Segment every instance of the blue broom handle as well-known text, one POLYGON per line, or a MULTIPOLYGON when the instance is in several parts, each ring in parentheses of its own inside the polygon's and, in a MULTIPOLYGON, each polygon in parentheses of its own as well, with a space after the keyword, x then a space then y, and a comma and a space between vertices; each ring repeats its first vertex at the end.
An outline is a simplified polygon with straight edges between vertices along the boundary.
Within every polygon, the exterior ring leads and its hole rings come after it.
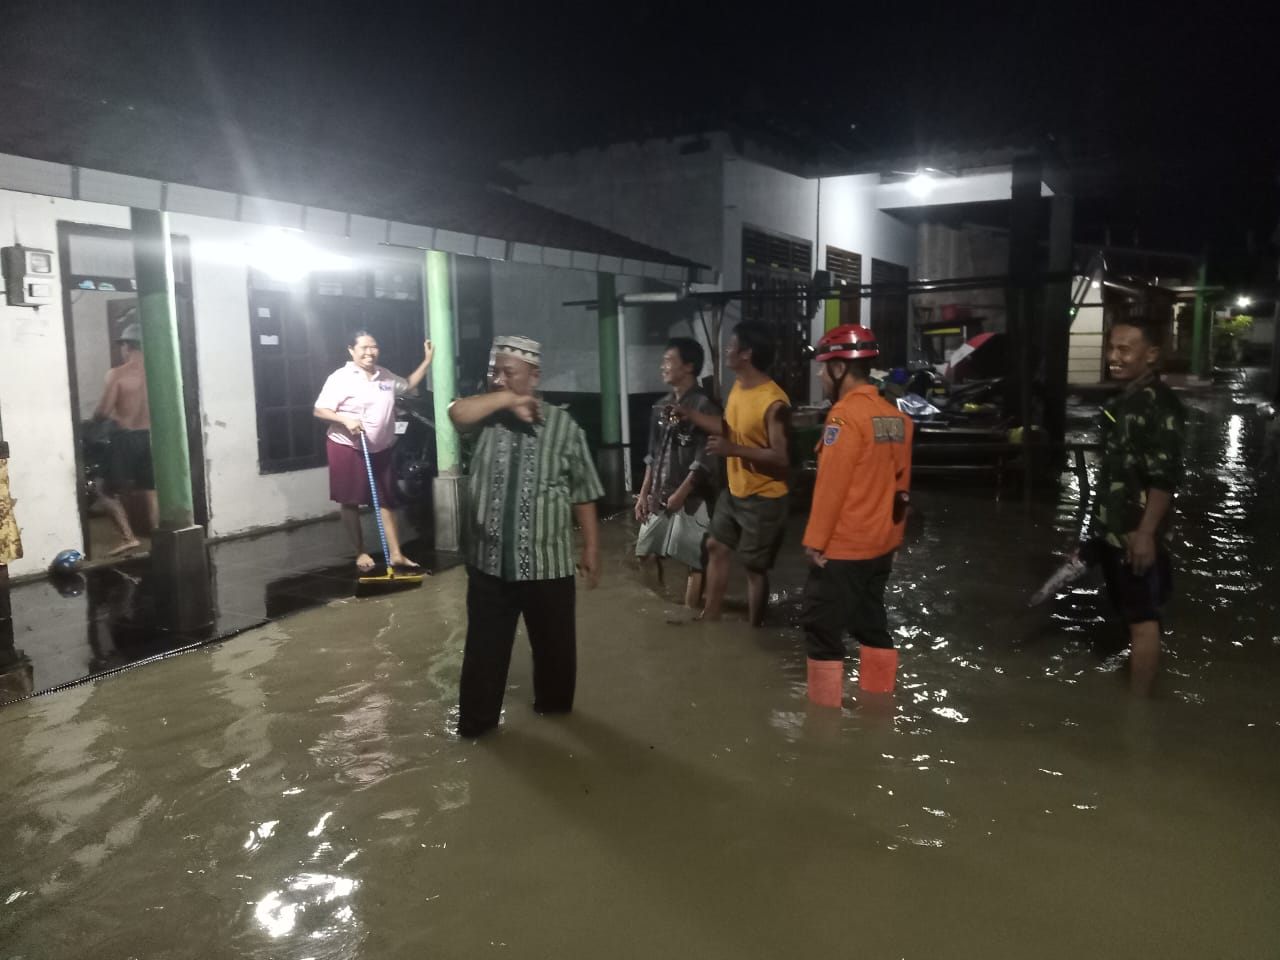
POLYGON ((377 491, 371 464, 371 460, 367 445, 365 434, 362 429, 360 433, 362 449, 371 493, 371 497, 381 543, 388 573, 392 572, 392 564, 386 537, 383 525, 377 491))

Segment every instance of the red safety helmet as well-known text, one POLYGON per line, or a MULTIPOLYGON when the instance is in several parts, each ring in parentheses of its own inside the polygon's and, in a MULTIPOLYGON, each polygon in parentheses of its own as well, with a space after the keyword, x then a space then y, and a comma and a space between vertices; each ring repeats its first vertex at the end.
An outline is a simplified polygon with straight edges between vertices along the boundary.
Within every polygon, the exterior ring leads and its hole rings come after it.
POLYGON ((879 348, 872 330, 858 324, 844 324, 825 332, 814 349, 814 360, 820 362, 836 359, 867 359, 879 357, 879 348))

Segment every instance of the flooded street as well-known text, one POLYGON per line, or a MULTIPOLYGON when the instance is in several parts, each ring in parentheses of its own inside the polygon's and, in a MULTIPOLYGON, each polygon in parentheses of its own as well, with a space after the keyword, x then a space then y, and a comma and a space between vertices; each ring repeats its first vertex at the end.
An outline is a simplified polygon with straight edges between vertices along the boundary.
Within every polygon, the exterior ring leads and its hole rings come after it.
MULTIPOLYGON (((634 529, 622 519, 605 524, 606 572, 600 589, 579 595, 579 687, 576 713, 557 719, 533 714, 528 646, 518 639, 502 731, 475 743, 450 734, 464 632, 464 572, 455 569, 393 599, 333 602, 211 647, 0 709, 0 958, 780 957, 801 954, 895 958, 1274 957, 1280 940, 1280 736, 1277 478, 1255 476, 1264 436, 1255 394, 1239 382, 1182 397, 1189 411, 1190 480, 1179 501, 1174 602, 1155 697, 1129 696, 1122 635, 1095 580, 1031 612, 1025 603, 1082 524, 1076 479, 1031 501, 968 480, 960 490, 933 479, 921 491, 888 598, 903 660, 894 698, 862 698, 850 681, 841 712, 807 705, 803 646, 794 622, 802 576, 795 516, 769 628, 751 632, 735 608, 721 625, 684 624, 628 556, 634 529)), ((745 589, 736 570, 730 596, 745 589)))

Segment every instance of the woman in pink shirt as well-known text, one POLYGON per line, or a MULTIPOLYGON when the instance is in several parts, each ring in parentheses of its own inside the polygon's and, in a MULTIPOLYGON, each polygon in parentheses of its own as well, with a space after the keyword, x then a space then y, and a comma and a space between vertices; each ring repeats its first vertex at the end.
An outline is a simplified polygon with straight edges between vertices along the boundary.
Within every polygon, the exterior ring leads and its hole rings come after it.
POLYGON ((364 548, 358 507, 373 502, 358 435, 364 433, 369 452, 389 551, 388 562, 394 566, 417 568, 401 551, 393 511, 398 504, 392 475, 392 452, 396 440, 394 409, 396 397, 413 391, 422 382, 434 354, 431 340, 424 341, 424 360, 406 380, 377 365, 379 349, 375 338, 366 331, 357 331, 347 345, 351 361, 329 376, 315 403, 314 416, 329 423, 326 446, 329 466, 331 498, 340 505, 342 522, 357 551, 356 565, 361 574, 371 571, 376 565, 364 548))

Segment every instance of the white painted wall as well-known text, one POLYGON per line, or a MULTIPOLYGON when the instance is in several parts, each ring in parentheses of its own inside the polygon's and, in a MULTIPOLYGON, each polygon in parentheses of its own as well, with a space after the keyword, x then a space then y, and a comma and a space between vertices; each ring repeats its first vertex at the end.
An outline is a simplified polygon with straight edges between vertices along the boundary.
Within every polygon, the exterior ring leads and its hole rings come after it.
MULTIPOLYGON (((819 240, 821 265, 825 267, 825 247, 831 245, 862 255, 863 282, 869 284, 872 258, 908 267, 910 278, 916 278, 917 228, 879 209, 877 205, 878 174, 823 178, 821 188, 822 223, 819 240)), ((868 322, 870 317, 870 298, 864 298, 861 316, 868 322)))
MULTIPOLYGON (((25 555, 9 567, 12 577, 42 571, 58 551, 68 548, 84 549, 77 504, 77 487, 67 351, 62 300, 60 294, 54 303, 37 309, 0 304, 0 415, 11 454, 10 467, 11 490, 25 555)), ((128 227, 128 209, 0 190, 0 246, 18 244, 57 251, 57 221, 64 220, 128 227)))
MULTIPOLYGON (((710 375, 712 367, 708 343, 695 306, 686 303, 630 305, 624 307, 627 338, 628 383, 631 393, 662 393, 670 389, 661 378, 661 363, 668 342, 675 337, 691 338, 700 343, 704 350, 704 369, 698 372, 699 377, 710 375)), ((704 311, 708 331, 711 323, 709 311, 704 311)))
MULTIPOLYGON (((815 269, 825 267, 825 246, 834 246, 862 255, 863 283, 869 283, 872 258, 906 266, 913 276, 916 257, 916 228, 879 209, 877 202, 878 174, 850 176, 808 179, 732 155, 726 158, 724 214, 725 258, 722 269, 725 289, 742 288, 742 230, 744 225, 809 240, 813 244, 815 269)), ((739 303, 727 306, 723 331, 726 338, 741 315, 739 303)), ((824 321, 820 310, 811 332, 814 339, 821 335, 824 321)), ((869 322, 870 299, 863 299, 862 317, 869 322)), ((816 367, 809 394, 819 397, 816 367)))
POLYGON ((198 366, 207 486, 210 504, 209 536, 224 536, 259 527, 325 515, 334 509, 328 498, 327 472, 324 468, 263 475, 259 472, 255 396, 251 363, 247 243, 265 231, 240 224, 183 214, 170 216, 170 231, 190 238, 198 366))
MULTIPOLYGON (((944 224, 925 222, 918 227, 918 248, 916 266, 918 279, 950 279, 981 276, 1002 276, 1008 272, 1009 243, 1008 232, 975 225, 952 227, 944 224)), ((920 294, 912 298, 914 307, 931 307, 930 322, 941 321, 941 305, 957 304, 969 307, 973 317, 983 319, 984 331, 1003 332, 1007 329, 1007 311, 1004 287, 997 286, 989 289, 920 294)))
MULTIPOLYGON (((818 181, 801 177, 730 154, 724 160, 723 227, 724 236, 723 285, 728 290, 742 289, 742 227, 748 225, 767 231, 814 241, 818 219, 818 181)), ((739 310, 736 304, 726 310, 726 326, 739 319, 739 310)))
MULTIPOLYGON (((596 273, 515 263, 494 263, 492 267, 494 335, 524 335, 539 341, 544 349, 542 387, 545 391, 593 393, 600 391, 598 313, 584 306, 564 306, 567 301, 595 301, 598 291, 596 273)), ((691 336, 689 319, 696 321, 696 310, 684 303, 624 306, 628 384, 631 394, 664 390, 659 369, 665 343, 670 336, 691 336)), ((657 282, 619 275, 614 285, 618 295, 672 289, 657 282)))
MULTIPOLYGON (((257 433, 248 308, 248 261, 281 231, 184 214, 170 215, 170 232, 190 238, 203 441, 210 506, 210 536, 225 536, 292 520, 323 516, 332 512, 325 469, 262 475, 257 462, 257 433)), ((59 549, 84 549, 78 511, 72 419, 67 350, 61 295, 54 303, 36 310, 0 304, 0 413, 11 449, 10 476, 26 556, 9 568, 13 577, 42 571, 59 549)), ((61 221, 129 228, 128 208, 0 191, 0 245, 23 244, 57 251, 57 222, 61 221)), ((420 261, 420 253, 309 235, 305 243, 330 253, 420 261)))
MULTIPOLYGON (((680 146, 690 138, 651 141, 525 160, 512 168, 531 183, 519 189, 521 196, 721 270, 721 289, 741 289, 741 242, 743 225, 809 240, 814 246, 814 268, 824 266, 825 245, 831 244, 863 255, 865 283, 873 258, 903 265, 913 272, 916 258, 915 228, 882 211, 879 174, 824 178, 821 182, 782 170, 775 164, 738 155, 723 134, 710 134, 708 151, 682 156, 680 146)), ((497 331, 516 332, 500 315, 519 316, 521 324, 544 331, 544 341, 562 344, 573 370, 548 370, 552 390, 597 390, 594 318, 550 316, 545 312, 558 300, 594 298, 594 278, 588 273, 573 281, 556 281, 548 274, 539 279, 513 265, 502 265, 508 279, 495 278, 495 322, 497 331), (514 279, 527 276, 529 286, 514 279)), ((639 392, 662 356, 658 342, 646 340, 664 322, 656 318, 641 322, 629 339, 628 363, 634 392, 639 392)), ((730 303, 725 310, 722 327, 724 338, 741 316, 740 304, 730 303)), ((667 327, 684 336, 689 326, 679 318, 667 327)), ((814 323, 814 336, 820 335, 821 319, 814 323)))

